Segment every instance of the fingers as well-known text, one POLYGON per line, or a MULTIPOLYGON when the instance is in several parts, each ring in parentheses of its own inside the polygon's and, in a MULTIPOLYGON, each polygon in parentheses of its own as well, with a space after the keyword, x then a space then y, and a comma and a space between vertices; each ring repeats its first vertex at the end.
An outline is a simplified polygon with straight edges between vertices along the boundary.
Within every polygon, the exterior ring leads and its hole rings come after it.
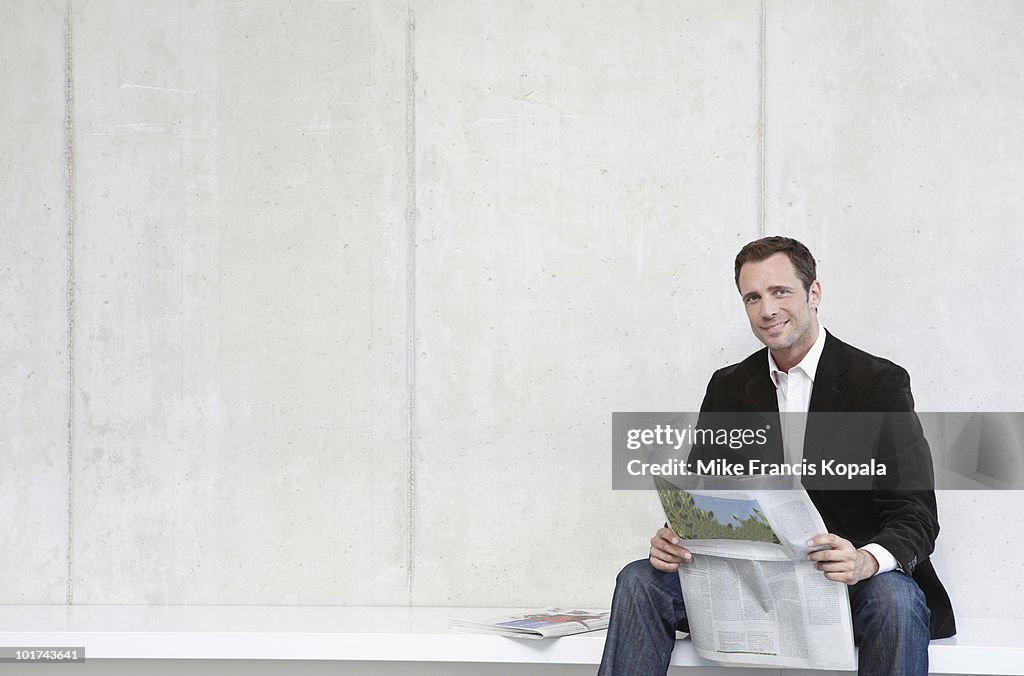
POLYGON ((679 537, 669 527, 660 527, 652 539, 652 543, 653 545, 655 540, 662 540, 673 545, 678 545, 680 541, 679 537))
POLYGON ((878 569, 877 563, 872 555, 867 552, 856 549, 850 541, 830 533, 817 536, 808 541, 808 546, 827 546, 832 548, 815 551, 808 554, 808 559, 815 562, 815 567, 824 573, 827 579, 849 585, 854 584, 873 575, 878 569))
POLYGON ((831 533, 828 533, 811 538, 807 543, 808 547, 827 547, 829 548, 811 552, 808 556, 809 559, 817 561, 826 561, 843 560, 855 557, 857 551, 851 542, 845 539, 831 533))
POLYGON ((847 570, 853 568, 856 560, 856 552, 849 556, 844 552, 837 552, 834 550, 829 550, 822 552, 815 552, 808 556, 809 559, 816 562, 816 568, 825 571, 832 571, 847 570))
MULTIPOLYGON (((854 559, 844 558, 828 560, 820 560, 814 565, 818 570, 822 572, 827 579, 849 585, 856 583, 859 579, 857 574, 856 559, 854 559)), ((816 554, 824 554, 835 555, 835 550, 828 550, 825 552, 816 552, 816 554)))
POLYGON ((853 549, 853 545, 847 540, 831 533, 824 534, 815 536, 807 542, 807 547, 812 547, 829 546, 837 549, 844 548, 853 549))
POLYGON ((810 552, 806 558, 815 562, 815 567, 824 574, 827 579, 846 584, 853 584, 850 580, 856 556, 856 551, 848 541, 833 534, 828 533, 812 537, 807 543, 809 547, 828 547, 828 548, 810 552))
POLYGON ((678 570, 680 564, 692 561, 692 555, 684 548, 679 545, 680 540, 672 530, 662 527, 650 541, 649 560, 652 566, 663 572, 673 572, 678 570))
POLYGON ((815 567, 819 570, 827 574, 831 573, 840 574, 853 571, 855 567, 852 562, 842 561, 844 562, 826 563, 818 563, 815 567))
POLYGON ((847 585, 851 585, 855 584, 859 581, 853 572, 844 572, 840 573, 826 573, 825 576, 828 580, 839 582, 847 585))
POLYGON ((871 577, 872 573, 861 566, 857 560, 850 562, 844 562, 837 564, 817 564, 817 566, 824 574, 827 579, 848 585, 852 585, 866 578, 871 577))
POLYGON ((851 548, 849 549, 832 549, 813 551, 807 555, 807 559, 821 563, 830 562, 843 562, 848 563, 854 561, 857 557, 857 550, 851 548))
POLYGON ((678 563, 691 560, 692 556, 686 549, 680 546, 680 539, 672 530, 666 527, 661 527, 651 540, 651 545, 652 551, 657 551, 663 553, 676 563, 678 563))
POLYGON ((649 557, 649 561, 652 566, 659 571, 669 573, 678 571, 680 564, 671 564, 656 558, 655 557, 653 554, 649 557))

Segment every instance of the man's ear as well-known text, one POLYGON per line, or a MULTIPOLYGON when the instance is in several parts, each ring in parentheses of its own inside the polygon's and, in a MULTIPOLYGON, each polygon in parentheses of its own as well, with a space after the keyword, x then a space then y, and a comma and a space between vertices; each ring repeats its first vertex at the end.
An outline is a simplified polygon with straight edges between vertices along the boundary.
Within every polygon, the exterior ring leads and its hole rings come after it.
POLYGON ((808 290, 808 300, 812 308, 816 311, 818 306, 821 302, 822 292, 821 284, 818 280, 814 280, 808 290))

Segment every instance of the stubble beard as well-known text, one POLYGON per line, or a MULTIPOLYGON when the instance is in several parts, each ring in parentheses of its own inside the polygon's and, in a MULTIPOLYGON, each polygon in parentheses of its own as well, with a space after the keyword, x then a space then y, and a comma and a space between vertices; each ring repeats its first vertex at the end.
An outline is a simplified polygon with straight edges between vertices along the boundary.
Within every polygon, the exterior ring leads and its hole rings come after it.
POLYGON ((782 352, 791 349, 801 341, 809 333, 811 326, 810 321, 801 329, 794 326, 795 318, 791 316, 788 319, 788 327, 794 330, 788 337, 784 332, 784 334, 774 338, 768 336, 763 333, 758 332, 757 336, 761 342, 773 352, 782 352))

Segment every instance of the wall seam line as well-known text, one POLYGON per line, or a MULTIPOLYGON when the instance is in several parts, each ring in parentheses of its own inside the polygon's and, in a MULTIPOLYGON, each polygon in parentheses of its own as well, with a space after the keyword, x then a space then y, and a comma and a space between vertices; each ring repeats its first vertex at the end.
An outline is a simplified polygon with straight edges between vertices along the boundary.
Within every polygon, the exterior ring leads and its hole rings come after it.
POLYGON ((412 606, 414 593, 415 555, 416 449, 416 242, 417 227, 416 182, 415 32, 415 16, 410 0, 407 4, 405 83, 406 87, 406 209, 406 343, 407 409, 407 492, 406 498, 407 534, 406 584, 408 605, 412 606))
POLYGON ((758 154, 759 158, 758 177, 758 221, 760 237, 766 236, 766 164, 765 160, 766 152, 766 91, 767 87, 766 76, 766 22, 767 0, 761 0, 759 54, 759 92, 758 115, 758 154))
POLYGON ((73 454, 74 446, 74 370, 75 302, 74 211, 75 203, 74 162, 73 85, 72 17, 72 0, 67 0, 65 6, 64 29, 64 136, 66 251, 66 292, 67 332, 66 336, 67 400, 66 458, 67 480, 67 542, 65 603, 70 606, 74 601, 74 503, 75 491, 73 454))

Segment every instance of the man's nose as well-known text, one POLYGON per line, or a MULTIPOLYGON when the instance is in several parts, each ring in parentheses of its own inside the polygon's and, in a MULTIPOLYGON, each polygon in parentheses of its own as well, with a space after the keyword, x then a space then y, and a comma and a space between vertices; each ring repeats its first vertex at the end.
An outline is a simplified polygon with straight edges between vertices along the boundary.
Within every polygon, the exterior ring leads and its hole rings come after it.
POLYGON ((778 310, 778 306, 771 297, 762 298, 761 312, 764 319, 769 319, 777 314, 778 310))

